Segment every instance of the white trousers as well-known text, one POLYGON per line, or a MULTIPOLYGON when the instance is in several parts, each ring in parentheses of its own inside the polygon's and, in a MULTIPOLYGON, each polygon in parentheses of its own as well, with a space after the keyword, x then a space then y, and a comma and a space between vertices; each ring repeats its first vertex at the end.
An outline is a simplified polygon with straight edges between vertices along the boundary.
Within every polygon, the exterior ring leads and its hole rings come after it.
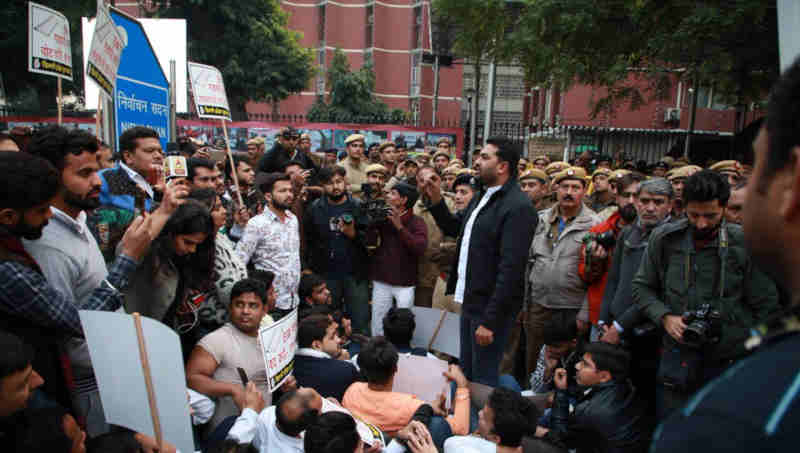
POLYGON ((407 287, 394 286, 373 280, 372 303, 372 308, 371 333, 373 337, 384 335, 383 324, 383 319, 393 305, 393 299, 395 300, 398 308, 410 308, 413 304, 415 296, 415 286, 407 287))

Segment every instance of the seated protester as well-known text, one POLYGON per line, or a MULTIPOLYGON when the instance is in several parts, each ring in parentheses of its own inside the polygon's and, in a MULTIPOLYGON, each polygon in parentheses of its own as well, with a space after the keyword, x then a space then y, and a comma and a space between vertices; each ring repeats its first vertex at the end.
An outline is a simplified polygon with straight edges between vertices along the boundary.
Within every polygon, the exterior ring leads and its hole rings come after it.
POLYGON ((467 436, 455 436, 446 440, 444 446, 444 453, 504 453, 519 452, 524 436, 533 436, 535 429, 535 421, 539 415, 537 408, 531 401, 523 397, 519 393, 502 387, 494 388, 485 405, 478 415, 479 419, 477 431, 473 435, 467 436))
MULTIPOLYGON (((394 435, 411 421, 420 408, 429 404, 413 395, 392 391, 399 356, 395 347, 383 337, 377 337, 370 340, 362 349, 357 362, 368 382, 357 382, 348 387, 341 404, 356 416, 378 427, 390 435, 394 435)), ((469 421, 470 393, 467 380, 457 365, 451 365, 449 371, 444 374, 448 379, 456 382, 455 410, 454 415, 445 417, 453 435, 465 435, 469 430, 469 421)), ((437 406, 432 412, 443 416, 447 414, 437 406)))
MULTIPOLYGON (((159 448, 156 439, 146 435, 128 430, 120 430, 95 437, 86 441, 86 453, 135 453, 158 452, 159 448)), ((165 441, 164 446, 163 453, 174 453, 177 451, 174 446, 165 441)))
POLYGON ((298 292, 300 300, 299 309, 301 311, 308 309, 316 305, 330 305, 332 300, 330 290, 328 289, 326 281, 316 274, 310 273, 302 275, 298 288, 298 292))
POLYGON ((194 330, 194 338, 198 339, 224 325, 228 320, 228 307, 230 303, 230 294, 233 284, 247 277, 247 269, 235 252, 235 245, 221 230, 226 221, 227 211, 219 196, 213 188, 194 189, 189 193, 189 198, 198 201, 207 207, 212 218, 215 235, 214 266, 212 272, 213 286, 198 308, 198 324, 194 330))
POLYGON ((269 313, 275 309, 277 296, 276 295, 275 288, 273 284, 276 275, 272 271, 254 269, 250 271, 250 278, 260 281, 267 289, 266 310, 267 314, 263 316, 260 326, 260 328, 269 326, 275 322, 273 317, 269 313))
POLYGON ((250 443, 262 453, 289 452, 303 453, 303 439, 301 435, 308 427, 315 423, 322 408, 322 398, 313 388, 301 388, 287 392, 279 400, 277 405, 266 407, 262 394, 251 381, 246 388, 245 407, 228 433, 228 438, 236 440, 240 444, 250 443))
POLYGON ((580 360, 582 355, 578 343, 578 332, 574 314, 566 312, 554 313, 549 323, 545 327, 543 331, 544 346, 541 348, 535 371, 531 375, 530 379, 531 389, 535 395, 552 392, 556 390, 554 383, 554 374, 556 369, 563 368, 569 371, 570 382, 574 390, 575 382, 575 366, 580 360))
POLYGON ((332 397, 341 401, 349 386, 359 378, 359 373, 355 366, 346 359, 350 357, 341 349, 341 341, 338 335, 338 326, 330 317, 320 314, 314 314, 300 321, 298 328, 297 339, 299 348, 296 352, 293 372, 298 384, 303 387, 311 387, 324 397, 332 397))
MULTIPOLYGON (((312 315, 323 315, 328 317, 338 326, 337 331, 342 349, 339 360, 347 360, 356 355, 360 351, 361 343, 366 343, 370 338, 357 334, 353 334, 351 319, 345 317, 341 310, 333 310, 330 305, 314 305, 309 308, 300 311, 298 316, 300 321, 312 315)), ((351 359, 351 363, 358 368, 355 362, 351 359)))
POLYGON ((576 365, 578 384, 588 389, 574 405, 570 403, 567 388, 567 371, 562 368, 555 371, 555 380, 558 390, 555 398, 550 430, 539 428, 536 436, 561 446, 581 452, 645 452, 651 437, 644 406, 627 378, 630 365, 630 354, 620 347, 601 342, 594 342, 585 347, 582 360, 576 365))
MULTIPOLYGON (((315 423, 308 427, 304 436, 304 447, 305 453, 360 453, 370 448, 363 442, 358 432, 356 423, 352 416, 344 412, 332 411, 320 415, 315 423)), ((399 453, 406 450, 397 440, 405 441, 413 453, 433 453, 437 451, 430 438, 430 434, 424 424, 413 420, 407 427, 399 431, 397 435, 381 452, 386 453, 399 453)))
POLYGON ((186 367, 187 384, 190 388, 200 393, 217 399, 217 406, 214 416, 211 420, 209 429, 212 430, 227 417, 238 414, 244 406, 245 390, 237 369, 242 368, 250 380, 270 398, 271 394, 267 392, 267 375, 257 337, 259 327, 262 319, 267 313, 267 295, 264 285, 253 279, 245 279, 236 283, 231 291, 230 322, 201 339, 192 352, 186 367))
MULTIPOLYGON (((211 278, 214 267, 215 253, 215 236, 214 223, 207 207, 197 201, 187 200, 177 208, 167 221, 159 236, 154 239, 148 253, 132 278, 129 290, 125 294, 125 308, 129 313, 136 312, 162 322, 178 331, 184 341, 189 337, 184 336, 197 324, 196 309, 203 296, 213 285, 211 278)), ((184 351, 192 350, 190 344, 184 351)))
POLYGON ((33 368, 34 350, 15 335, 0 330, 0 349, 2 353, 0 357, 0 440, 3 436, 4 420, 21 410, 26 408, 32 392, 44 383, 43 379, 33 368))
POLYGON ((435 357, 423 348, 412 348, 410 344, 416 326, 414 313, 410 309, 392 307, 383 319, 383 326, 386 339, 393 344, 399 353, 410 354, 420 356, 435 357))

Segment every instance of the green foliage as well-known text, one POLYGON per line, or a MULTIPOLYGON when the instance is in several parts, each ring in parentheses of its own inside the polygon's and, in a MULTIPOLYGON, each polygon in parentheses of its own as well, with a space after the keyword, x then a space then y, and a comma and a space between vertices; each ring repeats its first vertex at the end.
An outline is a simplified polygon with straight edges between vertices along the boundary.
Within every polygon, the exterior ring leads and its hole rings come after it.
POLYGON ((778 75, 777 19, 774 1, 750 0, 525 0, 515 27, 497 52, 522 64, 529 82, 541 85, 556 84, 565 87, 577 82, 604 88, 603 94, 593 101, 594 114, 613 111, 624 104, 635 110, 649 99, 664 97, 674 85, 675 79, 687 81, 696 80, 703 85, 713 85, 716 92, 728 97, 731 102, 741 104, 762 99, 778 75))
POLYGON ((215 66, 222 72, 229 101, 234 112, 243 112, 247 100, 277 102, 303 90, 315 74, 312 51, 299 45, 300 34, 287 28, 288 14, 281 10, 278 0, 172 0, 169 8, 158 10, 157 17, 186 18, 188 23, 188 56, 190 60, 215 66))
MULTIPOLYGON (((43 111, 56 108, 56 77, 28 72, 28 2, 21 0, 7 0, 0 3, 0 23, 4 24, 0 31, 0 52, 5 62, 1 69, 7 95, 13 106, 26 110, 43 111)), ((96 10, 96 0, 37 0, 38 3, 61 12, 68 18, 70 25, 70 36, 72 48, 73 70, 73 82, 63 81, 62 88, 65 95, 71 92, 83 94, 83 67, 81 27, 81 17, 94 17, 96 10)))
POLYGON ((376 83, 372 63, 367 63, 357 71, 352 71, 345 55, 341 50, 337 49, 327 72, 327 85, 330 95, 327 101, 321 95, 307 112, 308 120, 314 122, 378 122, 396 124, 405 121, 405 112, 399 109, 389 111, 388 106, 373 95, 376 83))

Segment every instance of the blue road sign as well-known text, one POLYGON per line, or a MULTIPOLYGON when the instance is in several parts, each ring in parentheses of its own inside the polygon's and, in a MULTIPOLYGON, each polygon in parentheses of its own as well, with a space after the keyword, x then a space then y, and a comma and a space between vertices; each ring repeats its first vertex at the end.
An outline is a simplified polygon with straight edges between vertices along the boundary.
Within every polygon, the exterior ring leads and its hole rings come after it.
POLYGON ((136 126, 150 127, 158 132, 163 149, 166 150, 166 143, 171 140, 169 124, 169 82, 162 69, 155 53, 140 22, 112 8, 110 11, 113 22, 125 30, 128 45, 123 50, 117 74, 117 82, 114 92, 114 110, 115 114, 117 150, 119 150, 119 136, 126 130, 136 126))

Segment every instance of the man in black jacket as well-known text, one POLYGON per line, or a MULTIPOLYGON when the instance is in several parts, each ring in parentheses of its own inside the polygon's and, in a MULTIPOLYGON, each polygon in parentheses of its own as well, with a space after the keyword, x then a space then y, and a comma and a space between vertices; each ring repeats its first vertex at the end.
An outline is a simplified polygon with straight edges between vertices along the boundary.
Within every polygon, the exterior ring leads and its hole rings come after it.
POLYGON ((347 388, 359 378, 359 373, 355 366, 348 360, 349 356, 341 347, 341 341, 338 335, 338 325, 329 316, 321 314, 313 314, 300 321, 298 328, 298 344, 299 348, 296 353, 293 373, 297 380, 298 386, 313 388, 324 397, 332 397, 341 401, 347 388))
POLYGON ((332 306, 337 309, 344 305, 351 320, 353 332, 363 334, 369 334, 369 319, 370 315, 366 239, 367 220, 363 213, 360 202, 346 193, 345 170, 341 165, 321 169, 317 176, 326 194, 310 204, 303 218, 306 242, 307 262, 313 272, 325 279, 332 298, 332 306))
POLYGON ((318 169, 309 155, 297 148, 300 137, 299 132, 294 128, 290 126, 282 129, 276 137, 275 145, 259 160, 258 165, 257 172, 271 173, 278 172, 283 172, 286 164, 290 161, 296 161, 302 164, 304 170, 312 169, 316 172, 318 169))
POLYGON ((520 308, 524 293, 524 277, 527 254, 538 220, 536 213, 527 196, 521 191, 517 179, 517 166, 520 154, 506 139, 490 137, 478 156, 480 178, 484 186, 483 192, 475 196, 465 210, 455 215, 449 212, 442 200, 440 185, 427 183, 425 190, 431 202, 430 212, 445 235, 458 236, 456 266, 448 281, 447 294, 454 294, 454 300, 462 304, 460 361, 465 374, 469 380, 492 386, 497 386, 499 364, 514 320, 520 308))
POLYGON ((557 388, 551 418, 551 429, 537 428, 537 435, 564 447, 576 450, 580 453, 587 452, 629 453, 644 452, 648 445, 650 430, 642 405, 632 385, 627 379, 630 360, 630 355, 618 346, 598 342, 586 346, 582 360, 576 366, 578 384, 589 389, 574 403, 574 409, 570 412, 570 396, 567 392, 567 371, 562 368, 555 371, 555 381, 557 388))

